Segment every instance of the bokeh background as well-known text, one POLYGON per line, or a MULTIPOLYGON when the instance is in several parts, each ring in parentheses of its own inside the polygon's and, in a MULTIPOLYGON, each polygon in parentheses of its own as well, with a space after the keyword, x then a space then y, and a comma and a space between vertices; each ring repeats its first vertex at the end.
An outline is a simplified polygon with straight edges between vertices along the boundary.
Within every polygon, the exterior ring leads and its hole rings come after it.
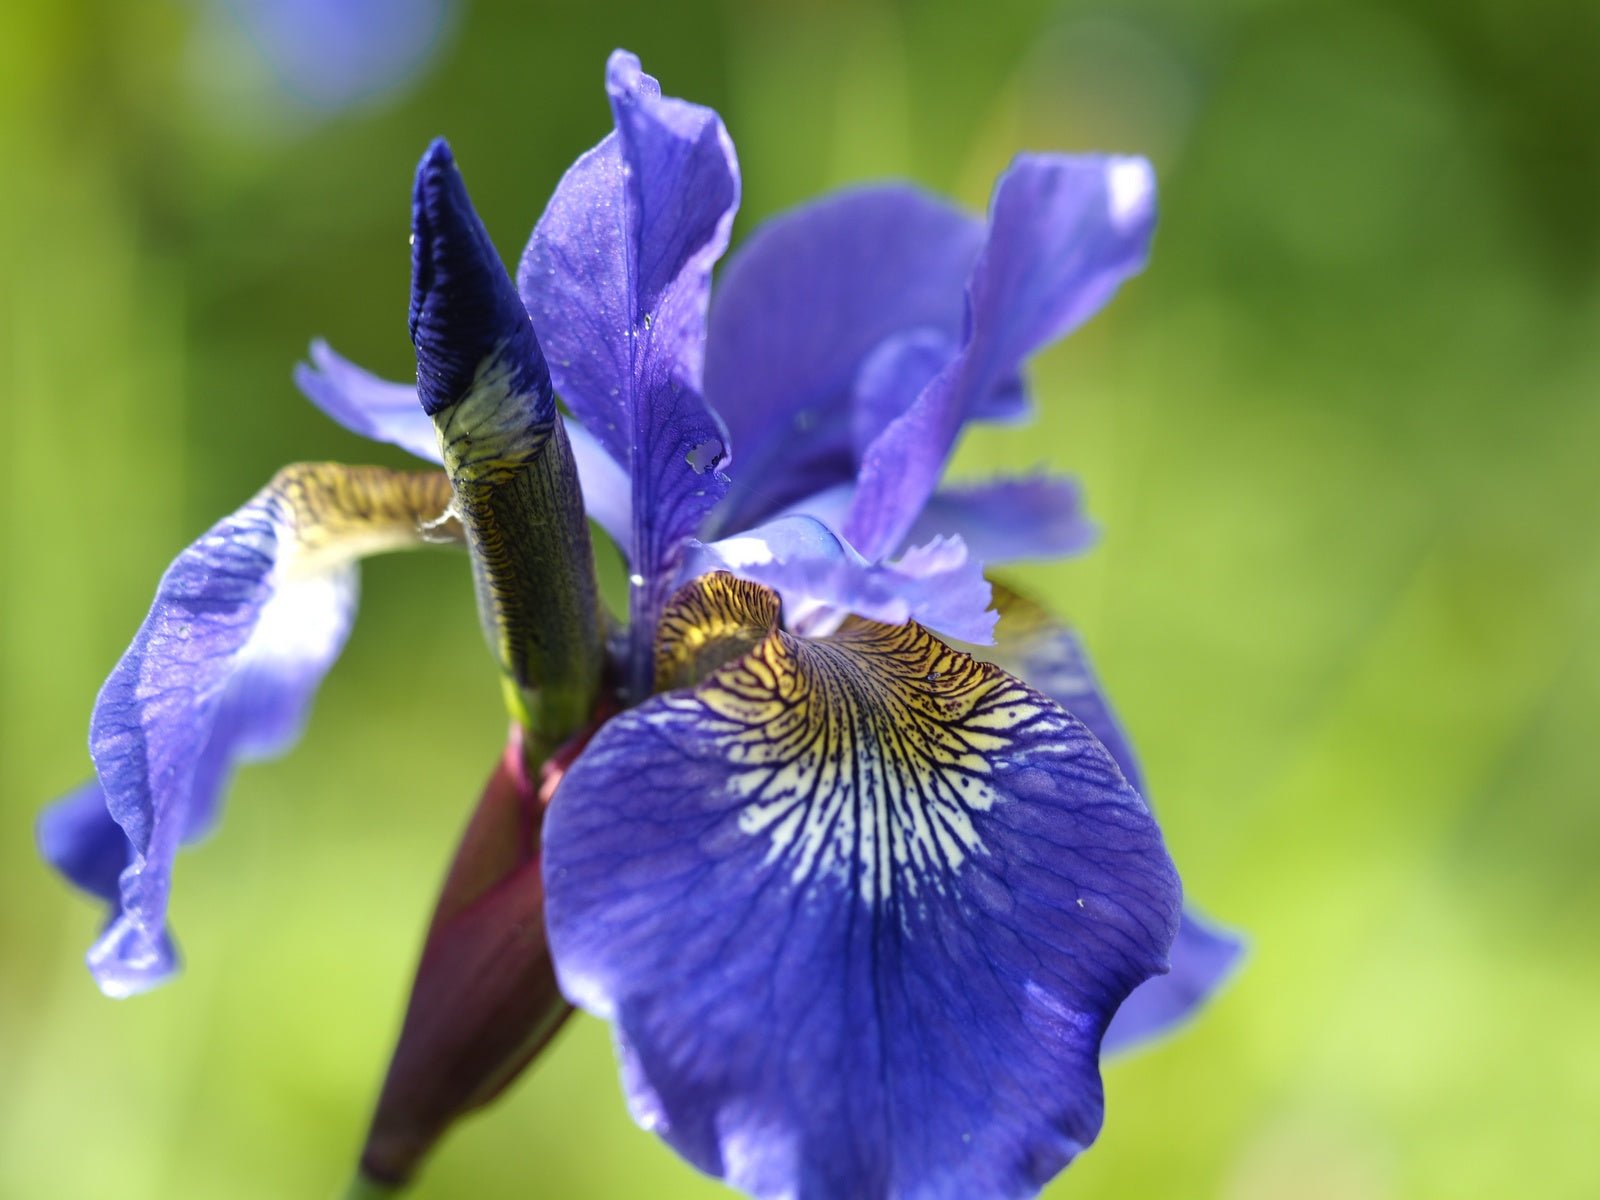
MULTIPOLYGON (((1600 9, 1592 4, 1063 2, 601 5, 427 0, 342 5, 288 0, 19 0, 0 19, 0 1172, 3 1197, 330 1197, 346 1177, 389 1051, 435 883, 502 735, 498 688, 475 624, 464 561, 446 552, 369 563, 362 619, 297 752, 239 776, 219 835, 181 860, 173 919, 190 965, 175 986, 122 1004, 100 998, 80 963, 100 916, 34 861, 34 812, 85 774, 88 708, 175 552, 290 459, 404 460, 341 432, 295 393, 288 372, 315 334, 372 367, 404 377, 409 173, 429 137, 449 134, 491 233, 513 261, 564 165, 608 129, 601 70, 613 45, 632 47, 671 92, 718 107, 739 146, 746 192, 736 237, 766 215, 846 181, 904 175, 981 209, 995 175, 1019 148, 1142 150, 1158 165, 1164 214, 1152 264, 1095 322, 1036 362, 1037 424, 969 436, 956 474, 1048 464, 1080 473, 1105 537, 1084 559, 1014 573, 1081 625, 1136 739, 1191 898, 1252 938, 1249 967, 1185 1034, 1107 1068, 1106 1132, 1050 1196, 1341 1200, 1595 1193, 1600 1102, 1600 884, 1597 880, 1600 544, 1600 9)), ((458 1129, 424 1176, 417 1197, 712 1197, 724 1194, 628 1123, 600 1024, 580 1018, 504 1102, 458 1129)))

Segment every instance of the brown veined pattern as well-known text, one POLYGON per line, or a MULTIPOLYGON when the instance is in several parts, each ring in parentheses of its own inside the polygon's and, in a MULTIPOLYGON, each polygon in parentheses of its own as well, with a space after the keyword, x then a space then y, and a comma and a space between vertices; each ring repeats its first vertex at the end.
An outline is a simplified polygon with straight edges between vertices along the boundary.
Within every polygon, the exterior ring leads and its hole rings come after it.
POLYGON ((714 574, 687 586, 669 607, 661 650, 683 656, 680 648, 731 628, 739 640, 754 637, 758 618, 767 618, 763 639, 741 657, 716 669, 693 691, 670 697, 675 710, 693 710, 701 727, 713 734, 718 753, 737 768, 728 786, 742 804, 738 827, 771 843, 768 861, 783 861, 797 885, 819 874, 849 880, 865 900, 881 902, 901 893, 913 899, 924 887, 942 891, 947 877, 984 848, 971 816, 991 809, 999 798, 987 779, 1023 732, 1036 745, 1050 722, 1065 723, 1061 712, 1002 670, 948 647, 916 623, 894 626, 853 618, 826 639, 802 639, 779 629, 777 597, 762 586, 714 574))
POLYGON ((664 611, 658 626, 655 648, 655 686, 658 692, 695 684, 722 665, 750 651, 778 627, 781 609, 777 595, 770 589, 721 571, 701 577, 679 591, 664 611))
POLYGON ((451 515, 452 489, 443 471, 400 472, 378 467, 353 467, 335 463, 300 463, 280 469, 262 492, 276 518, 291 535, 284 564, 295 571, 317 571, 325 566, 424 541, 461 541, 463 531, 451 515))

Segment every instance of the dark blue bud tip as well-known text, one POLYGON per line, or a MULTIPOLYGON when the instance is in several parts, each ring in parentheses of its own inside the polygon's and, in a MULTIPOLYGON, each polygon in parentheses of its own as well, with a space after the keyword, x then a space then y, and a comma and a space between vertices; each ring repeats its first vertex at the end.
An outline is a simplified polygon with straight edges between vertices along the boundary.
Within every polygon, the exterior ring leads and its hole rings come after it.
POLYGON ((431 144, 418 165, 413 198, 412 253, 413 275, 409 328, 417 357, 419 396, 424 410, 432 416, 462 400, 485 361, 498 352, 503 357, 518 391, 548 397, 551 391, 547 367, 525 308, 469 198, 448 144, 441 137, 431 144))

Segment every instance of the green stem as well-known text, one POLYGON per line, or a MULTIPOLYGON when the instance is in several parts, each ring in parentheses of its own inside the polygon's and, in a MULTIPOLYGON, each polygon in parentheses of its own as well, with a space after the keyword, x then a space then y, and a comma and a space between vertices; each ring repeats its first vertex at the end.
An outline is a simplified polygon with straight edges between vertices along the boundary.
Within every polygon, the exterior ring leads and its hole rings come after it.
POLYGON ((450 430, 459 441, 445 443, 445 460, 455 492, 455 509, 471 549, 481 622, 507 682, 507 707, 528 735, 529 747, 547 753, 588 722, 599 692, 603 658, 601 615, 593 553, 570 445, 559 418, 516 456, 458 453, 469 418, 453 414, 440 433, 450 430))

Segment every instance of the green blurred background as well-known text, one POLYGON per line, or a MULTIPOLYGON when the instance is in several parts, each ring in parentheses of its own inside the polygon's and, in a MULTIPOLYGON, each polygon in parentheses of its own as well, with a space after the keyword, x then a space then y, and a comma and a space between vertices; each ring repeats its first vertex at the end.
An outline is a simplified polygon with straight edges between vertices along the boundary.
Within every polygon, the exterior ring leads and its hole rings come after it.
MULTIPOLYGON (((1595 717, 1600 716, 1600 469, 1600 5, 1071 2, 564 5, 470 2, 411 82, 339 112, 322 111, 278 85, 237 24, 204 1, 20 0, 0 14, 0 497, 0 1195, 7 1197, 328 1197, 345 1178, 386 1060, 436 880, 502 736, 498 687, 476 627, 464 561, 445 552, 370 563, 362 618, 298 751, 238 778, 220 835, 182 859, 172 916, 190 965, 175 986, 122 1004, 100 998, 80 962, 100 916, 35 862, 30 824, 39 805, 84 777, 89 706, 175 552, 290 459, 404 460, 340 431, 294 392, 288 372, 314 335, 391 376, 407 374, 408 179, 427 138, 450 135, 490 231, 514 259, 562 169, 607 129, 601 69, 612 46, 634 48, 670 92, 718 107, 738 144, 746 189, 739 227, 844 181, 901 174, 981 208, 995 174, 1019 148, 1142 150, 1158 165, 1164 215, 1151 266, 1090 326, 1037 362, 1038 423, 969 437, 956 473, 1048 464, 1080 472, 1105 537, 1085 559, 1015 573, 1082 626, 1137 741, 1191 898, 1253 940, 1246 972, 1185 1034, 1108 1068, 1104 1136, 1050 1196, 1333 1200, 1599 1193, 1600 1017, 1595 717)), ((627 1121, 601 1025, 580 1018, 504 1102, 458 1129, 426 1173, 418 1197, 711 1197, 724 1194, 627 1121)))

